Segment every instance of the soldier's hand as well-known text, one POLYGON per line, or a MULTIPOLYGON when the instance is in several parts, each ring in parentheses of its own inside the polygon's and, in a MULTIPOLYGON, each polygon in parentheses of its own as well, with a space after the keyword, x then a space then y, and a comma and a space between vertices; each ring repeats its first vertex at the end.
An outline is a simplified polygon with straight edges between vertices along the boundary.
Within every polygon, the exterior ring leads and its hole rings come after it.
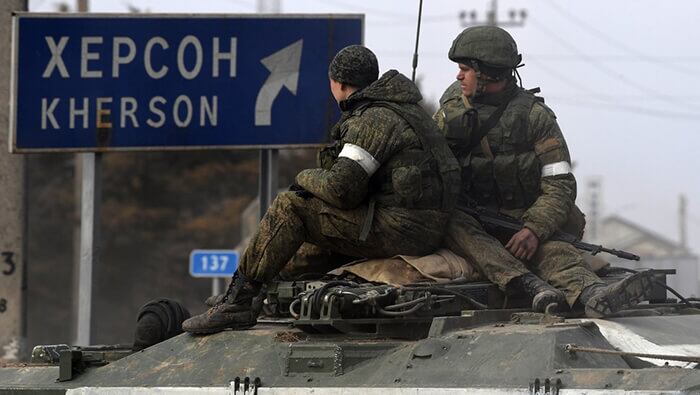
POLYGON ((506 249, 510 251, 512 255, 519 259, 527 260, 531 259, 537 249, 539 244, 539 240, 532 230, 527 228, 523 228, 515 234, 512 237, 505 246, 506 249))
POLYGON ((295 182, 289 187, 289 191, 294 192, 298 196, 304 199, 308 199, 314 196, 313 194, 305 189, 295 182))

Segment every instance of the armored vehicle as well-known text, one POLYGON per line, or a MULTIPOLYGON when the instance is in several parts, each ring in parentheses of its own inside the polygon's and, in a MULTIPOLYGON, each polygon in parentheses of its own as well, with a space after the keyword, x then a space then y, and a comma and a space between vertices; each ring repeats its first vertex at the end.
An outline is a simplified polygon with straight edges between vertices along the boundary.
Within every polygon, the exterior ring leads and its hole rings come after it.
MULTIPOLYGON (((350 278, 278 281, 266 290, 263 316, 252 330, 227 331, 207 336, 178 335, 136 352, 129 346, 72 347, 65 345, 35 346, 31 364, 0 367, 0 393, 133 394, 140 393, 273 394, 484 394, 663 394, 700 393, 700 303, 685 298, 667 299, 666 277, 674 272, 657 270, 655 296, 650 302, 605 319, 587 319, 574 311, 559 315, 528 311, 529 300, 521 295, 504 295, 493 284, 482 282, 415 283, 401 286, 364 282, 350 278)), ((608 266, 598 273, 607 281, 614 281, 628 273, 608 266)))

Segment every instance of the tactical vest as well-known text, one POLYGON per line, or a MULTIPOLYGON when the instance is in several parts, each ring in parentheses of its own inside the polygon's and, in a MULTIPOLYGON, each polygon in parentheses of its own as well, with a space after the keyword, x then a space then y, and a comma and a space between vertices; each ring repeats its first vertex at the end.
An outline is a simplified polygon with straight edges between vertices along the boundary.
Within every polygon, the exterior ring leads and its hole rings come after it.
MULTIPOLYGON (((457 152, 462 168, 462 192, 481 205, 493 206, 505 209, 518 209, 530 207, 540 195, 541 164, 536 156, 532 142, 528 141, 529 117, 533 105, 537 99, 534 95, 521 89, 509 102, 499 119, 486 135, 491 153, 485 152, 481 145, 477 144, 467 152, 457 152)), ((466 119, 463 115, 465 109, 458 97, 444 102, 446 137, 456 142, 452 147, 459 146, 459 136, 466 136, 465 130, 472 125, 460 125, 460 119, 466 119)), ((485 122, 497 108, 497 106, 476 103, 474 106, 478 113, 480 123, 485 122)))
POLYGON ((382 101, 372 101, 366 105, 362 105, 353 111, 353 115, 359 115, 368 108, 380 106, 389 109, 406 121, 420 141, 421 148, 409 148, 395 154, 377 170, 370 183, 371 192, 378 205, 447 211, 455 207, 460 187, 460 166, 434 123, 429 117, 418 115, 425 110, 414 104, 400 104, 382 101))

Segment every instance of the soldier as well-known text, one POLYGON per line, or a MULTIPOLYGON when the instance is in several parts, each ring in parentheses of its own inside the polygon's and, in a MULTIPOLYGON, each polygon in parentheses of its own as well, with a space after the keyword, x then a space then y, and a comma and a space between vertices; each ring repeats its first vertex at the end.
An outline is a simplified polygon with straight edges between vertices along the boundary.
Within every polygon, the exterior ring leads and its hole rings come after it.
POLYGON ((388 257, 398 254, 423 255, 433 252, 440 245, 449 214, 456 201, 459 190, 459 166, 430 116, 417 104, 422 98, 416 86, 406 77, 394 70, 388 71, 378 79, 378 65, 375 55, 367 48, 355 45, 344 48, 333 59, 329 67, 330 90, 342 110, 341 118, 330 133, 336 144, 319 152, 319 168, 300 171, 290 191, 278 195, 262 220, 247 249, 224 297, 206 312, 185 321, 182 326, 185 331, 193 333, 214 333, 227 328, 242 329, 255 325, 260 306, 252 305, 262 286, 276 276, 305 241, 327 250, 350 256, 367 258, 388 257))
POLYGON ((440 108, 434 117, 462 167, 462 197, 523 220, 524 227, 514 235, 490 234, 472 217, 458 210, 451 219, 445 243, 451 250, 479 267, 483 274, 502 289, 524 289, 533 299, 533 309, 542 312, 551 303, 574 305, 580 302, 588 316, 598 317, 612 313, 648 298, 651 288, 651 273, 642 272, 607 287, 584 263, 582 254, 568 243, 548 239, 556 229, 561 229, 582 237, 585 218, 575 205, 576 181, 572 173, 568 149, 553 112, 542 100, 517 85, 515 79, 521 60, 515 41, 505 30, 491 25, 466 28, 454 41, 448 57, 459 65, 457 80, 446 91, 440 101, 440 108))

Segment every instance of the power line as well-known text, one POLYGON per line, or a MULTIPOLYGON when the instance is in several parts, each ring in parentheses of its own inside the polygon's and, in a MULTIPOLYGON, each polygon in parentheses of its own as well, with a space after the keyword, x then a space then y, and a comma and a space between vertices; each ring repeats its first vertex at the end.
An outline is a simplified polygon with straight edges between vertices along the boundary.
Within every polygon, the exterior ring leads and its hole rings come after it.
MULTIPOLYGON (((415 18, 415 14, 395 12, 384 9, 371 7, 359 6, 357 4, 343 1, 333 0, 314 0, 317 2, 327 5, 335 5, 347 9, 375 15, 386 18, 394 18, 392 19, 401 18, 415 18)), ((424 22, 430 21, 439 22, 444 22, 446 18, 453 19, 456 17, 451 12, 450 14, 439 14, 426 16, 422 17, 424 22)))
POLYGON ((587 100, 573 99, 564 97, 548 96, 548 97, 557 99, 557 102, 566 105, 575 105, 581 107, 585 107, 617 111, 621 111, 654 117, 680 119, 700 120, 700 115, 696 114, 661 110, 654 108, 623 104, 618 98, 594 90, 587 85, 571 79, 564 74, 553 68, 551 68, 544 63, 536 62, 540 67, 544 69, 551 75, 568 85, 578 90, 587 92, 593 96, 593 100, 587 100))
POLYGON ((598 91, 591 88, 589 85, 579 82, 579 80, 574 80, 570 78, 565 74, 555 68, 551 67, 544 62, 542 62, 535 60, 535 62, 541 68, 548 72, 548 74, 553 76, 568 85, 580 91, 588 92, 590 94, 605 101, 613 103, 616 102, 615 97, 598 91))
MULTIPOLYGON (((579 55, 565 54, 540 54, 524 53, 528 60, 536 59, 537 60, 545 60, 551 62, 586 62, 586 60, 581 59, 579 55)), ((598 62, 616 63, 631 62, 637 63, 646 61, 637 57, 631 56, 609 55, 602 54, 598 55, 588 55, 588 59, 594 60, 598 62)), ((700 56, 678 56, 670 55, 668 56, 659 56, 653 57, 659 61, 668 62, 687 62, 700 63, 700 56)), ((384 56, 393 57, 405 57, 411 51, 405 51, 393 49, 382 50, 384 56)), ((447 56, 447 50, 443 51, 423 51, 422 54, 432 56, 447 56)), ((387 27, 392 28, 395 26, 388 26, 387 27)))
POLYGON ((498 7, 497 0, 491 0, 490 5, 490 9, 485 13, 486 18, 482 20, 479 20, 477 11, 473 9, 468 12, 466 10, 462 10, 459 15, 463 27, 479 25, 486 25, 506 27, 522 27, 527 17, 527 10, 523 9, 518 10, 512 9, 509 12, 509 20, 505 21, 499 21, 498 16, 498 7))
MULTIPOLYGON (((657 62, 661 62, 665 63, 670 62, 700 62, 700 56, 689 56, 669 55, 647 56, 643 57, 632 55, 604 54, 594 55, 589 53, 588 58, 598 61, 609 62, 645 62, 651 59, 657 62)), ((565 61, 582 61, 578 55, 560 54, 534 54, 528 53, 527 56, 539 58, 544 60, 565 61)))
MULTIPOLYGON (((662 101, 662 99, 645 95, 631 94, 618 94, 614 96, 617 99, 631 100, 662 101)), ((594 93, 582 94, 570 94, 558 95, 555 93, 556 96, 574 100, 577 99, 589 99, 599 97, 600 93, 592 94, 594 93)), ((688 101, 693 102, 700 101, 700 95, 670 95, 675 99, 688 101)))
POLYGON ((585 30, 590 34, 597 37, 609 45, 627 52, 636 56, 641 60, 651 63, 663 66, 665 68, 670 68, 682 73, 697 77, 697 70, 690 69, 677 65, 670 65, 652 57, 643 52, 631 47, 601 31, 572 14, 563 8, 555 1, 548 1, 550 8, 555 10, 556 12, 573 22, 577 25, 585 30))
POLYGON ((600 109, 612 111, 619 111, 660 118, 665 118, 677 120, 685 120, 700 121, 700 114, 687 113, 661 110, 652 108, 630 105, 619 103, 616 104, 577 100, 571 100, 561 97, 552 96, 549 98, 556 98, 558 104, 567 105, 572 105, 578 107, 584 107, 600 109))
POLYGON ((613 79, 621 81, 643 93, 650 95, 655 95, 659 97, 664 98, 675 104, 680 105, 696 110, 698 109, 696 106, 688 105, 690 103, 676 101, 671 97, 666 94, 638 83, 632 79, 602 63, 595 61, 576 47, 542 24, 531 20, 531 24, 545 33, 547 36, 578 55, 583 60, 595 68, 612 77, 613 79))

